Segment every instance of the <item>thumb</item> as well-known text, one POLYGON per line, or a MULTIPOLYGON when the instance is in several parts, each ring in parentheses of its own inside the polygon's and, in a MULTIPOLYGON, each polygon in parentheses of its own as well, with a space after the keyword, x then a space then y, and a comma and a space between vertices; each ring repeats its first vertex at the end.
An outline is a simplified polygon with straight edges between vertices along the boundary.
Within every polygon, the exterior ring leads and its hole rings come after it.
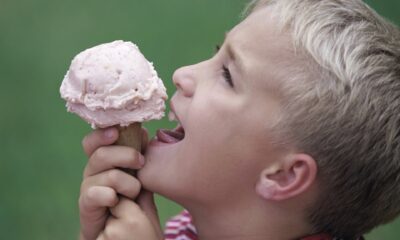
POLYGON ((157 231, 157 232, 161 239, 163 235, 160 224, 157 208, 154 201, 154 195, 153 193, 143 189, 142 190, 137 199, 136 200, 137 203, 149 219, 157 231))

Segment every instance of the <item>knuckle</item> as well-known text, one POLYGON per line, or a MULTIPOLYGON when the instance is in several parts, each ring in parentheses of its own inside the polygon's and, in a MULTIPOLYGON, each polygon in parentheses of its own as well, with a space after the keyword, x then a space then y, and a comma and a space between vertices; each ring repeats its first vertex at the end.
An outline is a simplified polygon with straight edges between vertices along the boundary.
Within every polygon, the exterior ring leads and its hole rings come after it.
POLYGON ((135 178, 133 182, 132 180, 132 190, 135 196, 138 195, 141 189, 141 183, 137 180, 135 178))
POLYGON ((93 154, 90 162, 96 161, 94 162, 103 161, 106 159, 107 153, 107 148, 105 147, 100 147, 96 149, 93 154))
POLYGON ((139 194, 141 189, 141 185, 139 181, 135 179, 133 179, 130 183, 123 186, 121 190, 121 192, 122 192, 126 193, 128 197, 132 198, 136 198, 139 194))
POLYGON ((119 233, 115 227, 110 227, 112 226, 108 227, 104 230, 104 234, 107 238, 108 239, 116 239, 114 240, 120 239, 119 233))
POLYGON ((140 221, 135 217, 131 216, 133 217, 128 217, 125 219, 125 223, 129 226, 130 229, 140 229, 141 227, 141 221, 140 221))
POLYGON ((120 178, 121 180, 121 173, 120 171, 116 169, 113 169, 107 172, 107 176, 106 176, 108 183, 112 186, 116 186, 114 185, 118 184, 120 178))
POLYGON ((107 229, 104 230, 104 234, 107 240, 108 239, 117 240, 121 239, 120 233, 119 229, 112 225, 105 228, 107 229))
POLYGON ((90 202, 96 199, 97 197, 97 191, 93 188, 88 188, 85 193, 86 198, 88 201, 89 202, 90 202))
POLYGON ((97 205, 98 199, 101 194, 101 191, 95 187, 89 187, 81 194, 81 198, 80 207, 82 207, 82 209, 90 209, 97 205))

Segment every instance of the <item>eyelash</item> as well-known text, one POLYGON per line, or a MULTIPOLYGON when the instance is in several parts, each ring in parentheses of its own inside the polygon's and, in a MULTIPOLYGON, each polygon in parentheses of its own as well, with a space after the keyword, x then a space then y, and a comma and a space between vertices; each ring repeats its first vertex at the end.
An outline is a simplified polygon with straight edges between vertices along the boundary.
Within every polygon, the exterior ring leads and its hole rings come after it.
MULTIPOLYGON (((228 68, 224 65, 222 67, 223 72, 223 76, 228 84, 231 86, 229 87, 234 87, 234 86, 231 74, 228 68)), ((220 45, 216 45, 216 48, 215 49, 217 53, 220 49, 220 45)))
POLYGON ((223 75, 227 83, 232 87, 234 87, 234 86, 230 72, 228 68, 224 65, 222 67, 223 71, 223 75))

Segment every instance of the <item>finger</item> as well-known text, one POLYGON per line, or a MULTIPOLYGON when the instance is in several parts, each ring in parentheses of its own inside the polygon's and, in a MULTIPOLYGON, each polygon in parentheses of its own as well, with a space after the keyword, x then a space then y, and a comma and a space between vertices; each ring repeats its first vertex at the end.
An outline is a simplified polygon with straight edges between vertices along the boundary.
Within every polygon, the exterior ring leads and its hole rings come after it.
POLYGON ((80 219, 82 227, 81 231, 83 236, 87 239, 94 239, 104 227, 105 221, 108 216, 108 212, 107 207, 111 207, 115 206, 118 202, 118 198, 116 193, 113 189, 106 187, 99 186, 95 186, 90 188, 85 192, 81 194, 79 201, 80 215, 80 219))
POLYGON ((149 219, 153 225, 158 231, 158 235, 161 236, 163 235, 161 228, 159 217, 156 205, 154 199, 154 195, 153 193, 143 189, 140 193, 136 201, 142 210, 146 215, 149 219))
POLYGON ((80 209, 83 216, 94 219, 102 213, 104 213, 105 209, 102 209, 102 211, 98 211, 99 208, 113 207, 118 203, 118 199, 117 194, 112 188, 103 186, 92 186, 85 192, 80 196, 79 203, 80 209))
POLYGON ((82 145, 85 153, 88 157, 91 156, 94 151, 98 148, 102 146, 109 145, 113 143, 117 140, 118 136, 118 132, 117 129, 112 127, 113 128, 102 129, 98 129, 86 135, 82 141, 82 145))
POLYGON ((109 169, 118 168, 136 169, 140 169, 144 164, 144 156, 134 149, 129 147, 121 146, 104 146, 97 149, 90 157, 87 165, 84 171, 84 176, 85 178, 99 173, 109 169))
POLYGON ((135 199, 139 193, 141 188, 141 184, 136 178, 121 170, 117 169, 112 169, 87 178, 84 181, 82 185, 82 191, 87 188, 91 186, 101 186, 111 188, 119 194, 123 195, 131 199, 135 199))
POLYGON ((119 226, 125 229, 129 229, 130 232, 135 232, 137 237, 137 239, 162 239, 161 229, 155 229, 151 222, 137 204, 133 201, 129 199, 121 197, 119 202, 116 206, 110 209, 111 214, 119 221, 119 226))
POLYGON ((122 219, 132 219, 132 216, 144 215, 144 214, 140 208, 133 200, 122 197, 116 206, 109 209, 111 213, 115 218, 122 219))
POLYGON ((144 153, 146 151, 148 142, 148 130, 144 128, 142 128, 142 135, 141 152, 144 153))
POLYGON ((111 216, 107 219, 106 223, 105 228, 102 234, 101 235, 102 238, 100 239, 109 240, 114 240, 123 239, 124 229, 123 222, 117 219, 112 216, 111 216))

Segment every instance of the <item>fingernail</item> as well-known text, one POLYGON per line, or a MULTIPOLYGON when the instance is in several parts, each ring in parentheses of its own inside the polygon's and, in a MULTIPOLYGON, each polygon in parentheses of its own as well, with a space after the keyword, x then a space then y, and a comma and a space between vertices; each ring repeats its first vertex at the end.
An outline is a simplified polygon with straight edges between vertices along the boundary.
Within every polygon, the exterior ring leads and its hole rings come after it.
POLYGON ((104 132, 104 136, 107 138, 113 138, 113 137, 115 133, 114 134, 114 129, 112 128, 108 128, 110 129, 106 129, 104 132))

